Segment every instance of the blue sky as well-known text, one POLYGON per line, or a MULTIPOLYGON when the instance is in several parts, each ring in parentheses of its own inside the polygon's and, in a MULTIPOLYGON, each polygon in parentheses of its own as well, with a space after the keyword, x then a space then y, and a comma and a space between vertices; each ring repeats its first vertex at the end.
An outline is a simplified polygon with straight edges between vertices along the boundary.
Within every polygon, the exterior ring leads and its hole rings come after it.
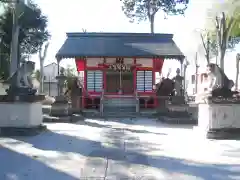
MULTIPOLYGON (((97 32, 101 31, 106 32, 150 32, 150 26, 148 22, 134 23, 130 23, 121 10, 121 4, 120 0, 67 0, 35 0, 35 2, 39 4, 44 14, 48 16, 49 22, 49 30, 52 35, 48 52, 45 63, 48 64, 55 61, 55 54, 64 42, 66 36, 66 32, 81 32, 83 28, 90 32, 97 32)), ((181 16, 168 17, 168 19, 164 19, 163 15, 160 11, 156 16, 155 25, 155 33, 173 33, 175 41, 183 52, 191 58, 191 54, 196 51, 197 44, 196 41, 196 34, 195 29, 202 28, 205 22, 205 10, 209 3, 209 0, 192 0, 186 12, 185 17, 181 16)), ((66 64, 72 64, 71 60, 65 59, 67 60, 63 60, 62 65, 66 66, 66 64)), ((32 56, 32 60, 38 63, 38 56, 32 56)))

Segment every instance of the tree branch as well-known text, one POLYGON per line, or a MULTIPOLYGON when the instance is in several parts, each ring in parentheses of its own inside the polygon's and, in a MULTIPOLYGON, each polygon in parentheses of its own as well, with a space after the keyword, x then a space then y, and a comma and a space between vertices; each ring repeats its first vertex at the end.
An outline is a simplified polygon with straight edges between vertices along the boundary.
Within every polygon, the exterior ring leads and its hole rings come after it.
POLYGON ((205 52, 207 52, 206 44, 205 43, 204 38, 202 34, 202 32, 200 35, 204 49, 205 49, 205 52))
POLYGON ((219 21, 217 15, 215 20, 216 24, 216 29, 217 35, 218 39, 217 37, 219 47, 221 47, 221 42, 222 42, 221 38, 221 34, 219 21))

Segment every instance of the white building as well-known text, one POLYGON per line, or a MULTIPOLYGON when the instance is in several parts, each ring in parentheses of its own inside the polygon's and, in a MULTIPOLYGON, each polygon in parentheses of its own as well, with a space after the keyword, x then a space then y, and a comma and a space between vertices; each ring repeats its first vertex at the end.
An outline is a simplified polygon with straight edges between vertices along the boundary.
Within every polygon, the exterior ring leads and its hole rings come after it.
POLYGON ((57 82, 56 77, 58 74, 58 67, 57 63, 53 62, 53 63, 47 65, 43 67, 44 81, 45 82, 57 82))
MULTIPOLYGON (((44 83, 43 90, 44 88, 44 93, 50 96, 57 96, 58 94, 58 83, 56 79, 56 77, 58 74, 58 67, 57 63, 53 62, 54 63, 49 64, 45 66, 44 66, 43 70, 44 78, 44 83)), ((59 67, 62 68, 64 67, 59 67)))

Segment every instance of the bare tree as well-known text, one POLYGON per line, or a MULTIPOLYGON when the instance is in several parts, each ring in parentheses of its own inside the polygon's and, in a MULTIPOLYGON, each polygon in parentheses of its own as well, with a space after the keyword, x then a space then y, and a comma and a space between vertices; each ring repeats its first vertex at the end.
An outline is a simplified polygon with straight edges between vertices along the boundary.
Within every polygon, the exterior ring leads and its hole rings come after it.
POLYGON ((43 50, 42 46, 39 51, 40 68, 40 92, 43 93, 43 89, 44 77, 43 69, 44 61, 46 57, 48 46, 49 48, 49 43, 46 43, 43 50))
POLYGON ((204 49, 205 53, 205 57, 208 64, 210 63, 210 41, 209 32, 206 33, 206 39, 203 34, 202 32, 200 35, 204 49))
POLYGON ((240 17, 240 1, 238 0, 228 0, 223 2, 218 0, 211 0, 216 4, 212 5, 213 8, 208 11, 212 14, 210 19, 215 20, 211 23, 215 22, 213 26, 213 24, 210 26, 214 27, 213 31, 214 33, 215 31, 218 50, 218 55, 220 68, 224 71, 224 59, 227 48, 229 48, 229 39, 231 39, 231 37, 236 37, 239 35, 240 29, 239 25, 240 17))

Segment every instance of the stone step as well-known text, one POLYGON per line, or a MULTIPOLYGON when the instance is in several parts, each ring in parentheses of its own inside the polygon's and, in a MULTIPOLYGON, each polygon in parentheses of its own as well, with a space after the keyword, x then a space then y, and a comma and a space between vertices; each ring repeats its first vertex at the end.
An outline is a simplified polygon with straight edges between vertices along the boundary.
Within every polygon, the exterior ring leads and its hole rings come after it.
POLYGON ((117 113, 115 112, 104 112, 102 116, 105 117, 119 117, 117 118, 122 117, 120 118, 125 117, 135 117, 139 116, 139 113, 133 112, 123 112, 125 113, 121 112, 123 113, 119 112, 117 113))
POLYGON ((103 109, 104 112, 116 112, 114 113, 125 112, 123 113, 127 112, 125 113, 130 112, 136 112, 136 107, 128 107, 130 106, 126 107, 116 107, 110 106, 112 107, 108 106, 105 106, 103 109))
POLYGON ((136 102, 131 103, 129 102, 103 102, 104 105, 115 106, 135 106, 136 104, 136 102))
POLYGON ((134 98, 113 98, 111 99, 105 99, 103 102, 104 105, 119 106, 127 106, 132 105, 130 106, 136 105, 136 99, 134 98))
POLYGON ((63 123, 64 122, 69 123, 73 122, 71 123, 79 121, 84 120, 84 119, 83 115, 79 114, 74 114, 70 116, 59 116, 61 117, 52 116, 45 114, 43 116, 43 122, 57 122, 61 123, 59 122, 63 123))
POLYGON ((103 105, 114 106, 136 106, 136 103, 103 103, 103 105))
POLYGON ((196 125, 197 123, 198 122, 190 117, 169 117, 164 116, 157 118, 160 119, 158 120, 164 123, 171 124, 185 124, 196 125))
POLYGON ((51 110, 51 105, 43 105, 42 108, 42 112, 45 114, 50 114, 51 110))

